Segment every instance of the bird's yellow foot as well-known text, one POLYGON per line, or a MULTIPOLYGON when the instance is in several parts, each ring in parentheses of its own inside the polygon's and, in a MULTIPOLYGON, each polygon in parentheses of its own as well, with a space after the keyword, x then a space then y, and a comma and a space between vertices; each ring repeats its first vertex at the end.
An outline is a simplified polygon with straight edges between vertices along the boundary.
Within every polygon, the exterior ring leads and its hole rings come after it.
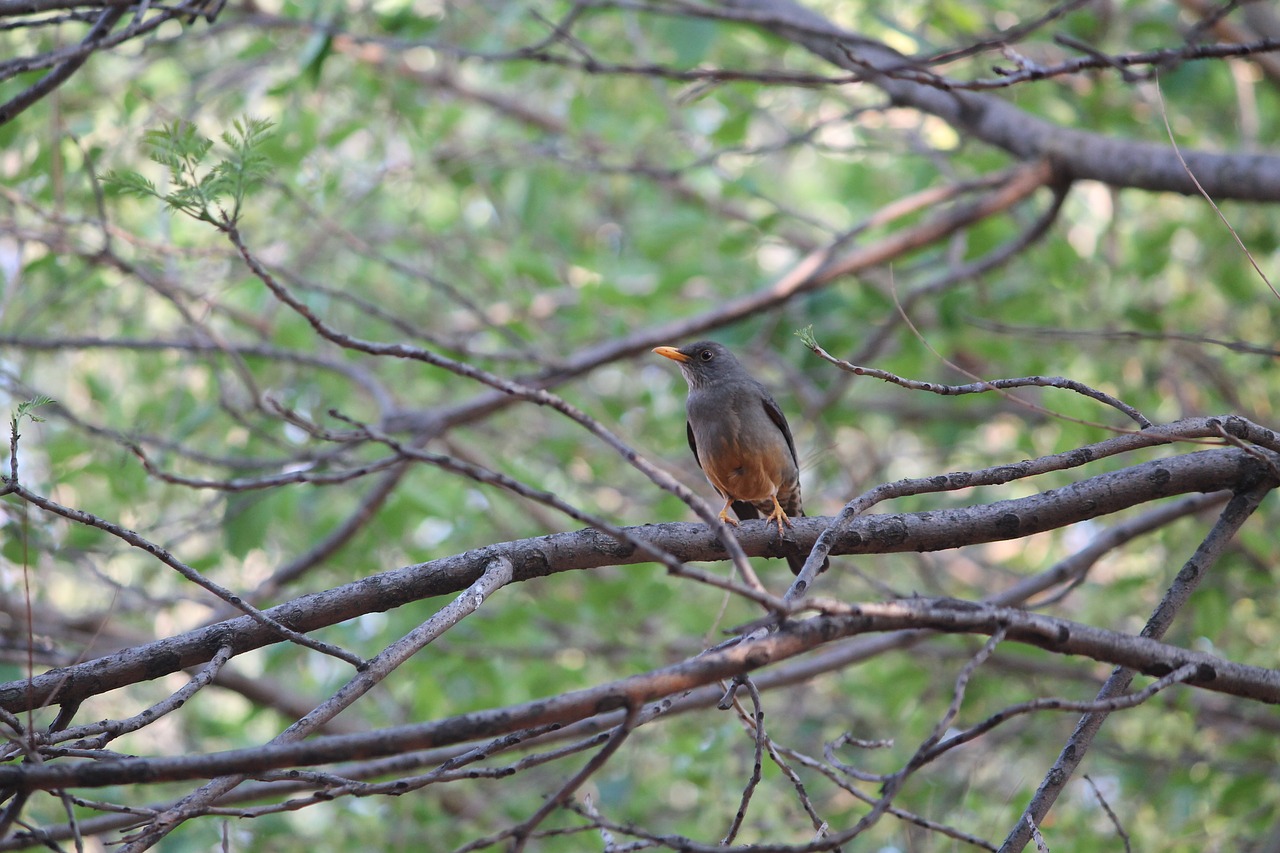
POLYGON ((726 504, 719 513, 719 520, 723 523, 738 527, 738 521, 728 515, 728 512, 730 504, 726 502, 726 504))
POLYGON ((772 496, 774 507, 771 513, 767 516, 766 520, 777 524, 779 538, 783 536, 783 526, 791 527, 792 523, 775 496, 772 496))

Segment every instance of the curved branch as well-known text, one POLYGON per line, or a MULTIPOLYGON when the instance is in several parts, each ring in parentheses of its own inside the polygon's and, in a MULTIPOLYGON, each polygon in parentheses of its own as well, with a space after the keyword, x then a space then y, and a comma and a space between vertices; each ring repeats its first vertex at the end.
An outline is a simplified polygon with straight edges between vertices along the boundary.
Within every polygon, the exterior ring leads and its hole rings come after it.
POLYGON ((296 743, 252 747, 200 755, 0 766, 0 789, 18 791, 100 786, 201 778, 347 760, 354 756, 375 757, 493 737, 537 726, 584 719, 606 710, 636 707, 699 686, 755 670, 813 649, 835 639, 864 633, 920 628, 952 633, 989 634, 1004 630, 1008 641, 1037 646, 1060 654, 1077 655, 1132 668, 1160 678, 1190 663, 1198 668, 1188 684, 1213 691, 1280 705, 1280 671, 1240 664, 1152 640, 1022 611, 948 599, 914 599, 882 604, 832 604, 825 615, 785 624, 775 633, 720 651, 704 654, 674 665, 554 697, 422 723, 357 734, 329 736, 296 743))
MULTIPOLYGON (((1208 450, 1144 463, 1021 499, 932 512, 860 515, 835 532, 830 518, 795 518, 793 534, 801 547, 808 548, 823 534, 831 539, 834 554, 894 553, 941 550, 992 541, 1014 539, 1114 512, 1155 499, 1192 492, 1247 489, 1274 477, 1270 467, 1243 449, 1208 450)), ((476 550, 375 575, 332 589, 306 595, 263 612, 271 619, 295 631, 306 632, 373 612, 382 612, 423 598, 456 593, 476 581, 490 561, 504 556, 512 562, 514 580, 522 581, 567 571, 646 562, 648 556, 597 531, 588 529, 487 546, 476 550)), ((0 685, 0 709, 18 711, 77 701, 102 692, 207 662, 224 643, 240 654, 278 641, 278 633, 249 617, 239 617, 83 663, 0 685)), ((647 540, 685 562, 724 559, 724 546, 704 524, 670 523, 627 528, 628 535, 647 540)), ((780 556, 784 547, 769 524, 743 523, 736 542, 750 555, 780 556)), ((1104 454, 1084 448, 1076 452, 1079 465, 1104 454)), ((1140 440, 1143 436, 1122 436, 1101 446, 1113 447, 1140 440)), ((962 475, 939 479, 958 481, 962 475)), ((1168 440, 1152 438, 1149 445, 1168 440)))
MULTIPOLYGON (((1253 513, 1265 497, 1266 491, 1256 488, 1235 495, 1222 512, 1217 522, 1189 560, 1184 565, 1142 630, 1142 637, 1161 638, 1206 573, 1222 554, 1243 524, 1253 513)), ((1085 756, 1109 713, 1107 709, 1093 709, 1083 715, 1065 746, 1000 848, 1001 853, 1016 853, 1026 846, 1035 827, 1042 821, 1085 756)), ((1127 691, 1136 673, 1133 668, 1121 665, 1114 670, 1097 694, 1097 701, 1102 702, 1117 697, 1127 691)))
MULTIPOLYGON (((1002 182, 974 201, 958 205, 895 232, 879 240, 837 256, 841 240, 812 251, 779 278, 753 293, 725 300, 713 310, 653 326, 582 349, 555 369, 526 380, 525 385, 539 389, 551 388, 594 369, 602 363, 645 352, 657 345, 688 338, 706 331, 728 325, 783 304, 797 295, 818 289, 847 275, 856 275, 891 262, 908 253, 944 239, 987 218, 1008 211, 1051 182, 1052 175, 1047 163, 1025 164, 1004 174, 1002 182)), ((448 408, 396 413, 382 427, 388 431, 432 432, 483 418, 511 403, 514 398, 500 389, 486 392, 448 408)))
POLYGON ((56 66, 38 81, 0 106, 0 124, 6 123, 61 85, 82 65, 91 53, 99 47, 98 42, 103 40, 124 14, 126 6, 117 6, 104 9, 76 52, 56 66))
POLYGON ((925 391, 945 396, 955 396, 1024 387, 1054 387, 1073 391, 1119 410, 1136 422, 1144 429, 1153 427, 1153 423, 1134 407, 1111 395, 1080 382, 1064 377, 1038 376, 977 381, 963 385, 952 385, 933 382, 908 379, 878 368, 864 367, 833 356, 818 344, 810 332, 806 332, 802 337, 807 347, 822 359, 849 373, 860 376, 870 376, 908 389, 925 391))
MULTIPOLYGON (((1071 468, 1102 458, 1136 449, 1182 440, 1187 441, 1209 438, 1221 438, 1237 446, 1258 464, 1257 476, 1262 480, 1280 482, 1280 471, 1274 453, 1280 453, 1280 436, 1243 418, 1232 416, 1223 420, 1216 418, 1193 418, 1139 432, 1124 434, 1088 447, 1005 466, 997 466, 978 472, 963 472, 926 478, 906 479, 877 486, 846 504, 814 544, 803 569, 785 596, 790 602, 805 594, 825 556, 831 553, 848 553, 830 549, 846 547, 838 543, 847 535, 849 524, 878 503, 898 497, 1008 483, 1013 480, 1071 468), (1269 448, 1273 456, 1247 447, 1246 442, 1269 448)), ((1240 486, 1223 486, 1192 491, 1214 491, 1224 488, 1239 492, 1257 483, 1241 481, 1240 486)), ((1017 528, 1029 520, 1012 512, 1003 522, 1017 528)), ((1095 478, 1072 486, 1072 490, 1101 479, 1095 478)))
POLYGON ((1063 180, 1093 179, 1112 186, 1199 195, 1192 173, 1215 200, 1280 201, 1280 154, 1226 154, 1204 151, 1184 152, 1185 168, 1169 144, 1120 139, 1063 126, 1035 116, 1000 98, 973 92, 948 91, 899 73, 914 68, 913 60, 880 43, 841 28, 819 14, 789 0, 721 0, 729 15, 758 25, 805 48, 841 68, 861 73, 866 81, 885 92, 896 105, 913 108, 940 118, 955 127, 964 137, 982 140, 1024 161, 1048 159, 1063 180))

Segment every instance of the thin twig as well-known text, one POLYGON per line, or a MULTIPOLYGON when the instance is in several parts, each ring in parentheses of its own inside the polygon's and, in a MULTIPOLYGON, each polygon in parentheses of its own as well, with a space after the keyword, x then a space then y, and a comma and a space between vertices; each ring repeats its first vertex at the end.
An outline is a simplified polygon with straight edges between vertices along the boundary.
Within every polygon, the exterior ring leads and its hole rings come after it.
MULTIPOLYGON (((309 735, 369 691, 416 652, 480 607, 487 597, 511 581, 512 565, 506 557, 499 557, 491 562, 481 577, 451 603, 439 611, 430 619, 381 652, 329 699, 272 739, 271 744, 295 743, 309 735)), ((134 837, 123 849, 127 853, 139 853, 154 844, 191 816, 196 814, 244 780, 244 776, 224 776, 212 780, 154 819, 143 832, 134 837)))
POLYGON ((1123 843, 1125 853, 1131 853, 1131 846, 1129 834, 1125 830, 1118 817, 1097 785, 1087 773, 1081 776, 1087 783, 1117 832, 1123 843))
POLYGON ((1072 391, 1103 403, 1117 409, 1133 420, 1144 430, 1155 425, 1135 408, 1113 396, 1078 381, 1063 377, 1036 376, 1004 379, 981 380, 965 385, 952 385, 908 379, 884 370, 856 365, 833 356, 810 337, 805 339, 806 345, 818 356, 839 368, 855 375, 877 378, 907 389, 924 391, 945 396, 955 396, 1004 390, 1022 387, 1052 387, 1072 391))
POLYGON ((299 645, 344 661, 357 668, 365 663, 359 656, 332 644, 320 641, 293 630, 254 607, 237 594, 213 581, 180 560, 166 549, 154 543, 132 530, 116 524, 86 511, 64 506, 38 494, 17 483, 11 483, 11 492, 24 501, 48 512, 89 527, 97 528, 151 555, 174 570, 180 575, 289 641, 299 645))
POLYGON ((360 339, 339 331, 320 318, 278 281, 249 248, 234 223, 225 222, 222 229, 253 273, 277 299, 301 316, 324 338, 344 348, 374 355, 418 361, 482 383, 507 395, 545 406, 565 416, 597 437, 655 484, 678 497, 690 507, 716 532, 747 585, 760 591, 764 590, 736 539, 710 506, 676 479, 655 465, 597 421, 563 399, 547 391, 502 378, 472 365, 450 359, 422 348, 401 344, 384 344, 360 339))
POLYGON ((1226 227, 1236 243, 1242 251, 1257 274, 1264 282, 1273 295, 1280 301, 1280 293, 1260 267, 1253 255, 1249 250, 1236 230, 1210 195, 1205 189, 1184 158, 1170 125, 1158 78, 1156 82, 1156 94, 1160 104, 1162 118, 1173 151, 1183 169, 1194 185, 1196 189, 1207 202, 1226 227))
POLYGON ((764 748, 767 738, 764 728, 764 712, 759 690, 747 674, 737 678, 734 683, 746 686, 752 701, 752 712, 749 716, 736 699, 734 705, 736 711, 744 721, 753 737, 754 751, 752 770, 741 796, 739 806, 720 844, 727 847, 732 843, 743 825, 751 799, 762 778, 764 748))

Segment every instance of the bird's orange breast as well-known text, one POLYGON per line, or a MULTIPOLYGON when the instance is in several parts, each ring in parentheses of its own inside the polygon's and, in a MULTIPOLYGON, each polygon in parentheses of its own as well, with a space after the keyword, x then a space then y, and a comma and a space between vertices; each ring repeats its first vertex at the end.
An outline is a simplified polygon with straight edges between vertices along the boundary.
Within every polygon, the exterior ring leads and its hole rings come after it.
POLYGON ((789 449, 780 433, 775 429, 777 440, 760 442, 751 447, 745 447, 734 435, 718 441, 709 436, 706 442, 700 437, 698 444, 699 462, 711 483, 728 499, 752 502, 766 500, 795 475, 789 449))

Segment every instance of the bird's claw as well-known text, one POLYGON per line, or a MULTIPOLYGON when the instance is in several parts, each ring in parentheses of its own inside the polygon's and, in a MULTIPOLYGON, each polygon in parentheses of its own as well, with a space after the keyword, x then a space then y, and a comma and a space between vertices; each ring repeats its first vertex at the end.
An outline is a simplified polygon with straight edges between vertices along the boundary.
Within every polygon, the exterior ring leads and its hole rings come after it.
POLYGON ((789 527, 793 526, 791 521, 782 507, 775 497, 773 511, 767 516, 766 521, 774 522, 777 526, 779 539, 784 537, 784 526, 789 527))

